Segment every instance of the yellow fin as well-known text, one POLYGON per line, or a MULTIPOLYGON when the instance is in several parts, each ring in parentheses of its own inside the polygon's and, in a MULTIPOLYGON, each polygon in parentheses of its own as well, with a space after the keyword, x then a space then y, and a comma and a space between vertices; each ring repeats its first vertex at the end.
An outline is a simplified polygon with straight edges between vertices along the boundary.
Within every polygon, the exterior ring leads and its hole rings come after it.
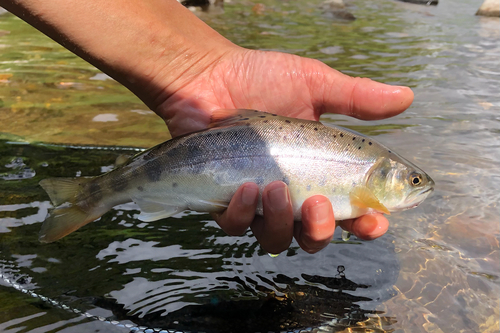
POLYGON ((390 211, 383 205, 373 193, 370 189, 365 186, 356 186, 350 194, 350 200, 352 205, 357 207, 366 209, 371 208, 377 211, 390 215, 390 211))

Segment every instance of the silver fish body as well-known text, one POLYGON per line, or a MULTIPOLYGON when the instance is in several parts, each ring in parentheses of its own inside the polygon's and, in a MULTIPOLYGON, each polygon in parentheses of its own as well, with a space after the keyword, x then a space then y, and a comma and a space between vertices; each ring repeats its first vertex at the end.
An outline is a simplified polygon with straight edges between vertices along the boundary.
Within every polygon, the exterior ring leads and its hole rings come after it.
MULTIPOLYGON (((288 184, 296 221, 301 219, 301 207, 305 199, 317 194, 325 195, 330 199, 337 220, 354 218, 373 211, 389 212, 411 208, 419 204, 432 190, 434 184, 431 178, 418 168, 376 141, 353 131, 336 126, 328 127, 318 122, 289 118, 251 110, 239 110, 237 114, 218 122, 211 128, 167 141, 136 156, 124 165, 104 175, 80 182, 75 190, 74 180, 47 179, 41 182, 56 206, 66 202, 84 213, 78 218, 87 224, 118 204, 135 201, 141 209, 140 219, 146 221, 167 217, 187 209, 196 211, 217 212, 224 210, 238 187, 246 182, 255 182, 261 190, 272 181, 280 180, 288 184), (67 189, 57 194, 52 191, 56 187, 61 188, 62 182, 67 182, 67 189)), ((41 241, 52 241, 63 236, 60 231, 54 233, 54 219, 49 216, 41 232, 41 241)), ((69 210, 58 214, 66 219, 76 219, 69 210)), ((262 203, 260 199, 256 214, 262 215, 262 203)))

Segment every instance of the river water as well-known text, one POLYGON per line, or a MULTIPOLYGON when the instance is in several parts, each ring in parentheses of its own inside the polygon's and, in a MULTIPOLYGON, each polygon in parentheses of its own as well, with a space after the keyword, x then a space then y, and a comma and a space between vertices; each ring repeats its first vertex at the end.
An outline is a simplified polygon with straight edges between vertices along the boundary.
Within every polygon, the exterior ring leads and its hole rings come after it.
POLYGON ((321 1, 233 1, 226 4, 224 13, 202 14, 204 20, 235 43, 250 48, 282 51, 318 59, 345 73, 414 88, 415 102, 404 114, 384 121, 364 122, 334 115, 323 116, 322 121, 346 126, 376 138, 419 165, 436 180, 436 192, 418 208, 390 216, 391 227, 386 235, 374 241, 342 241, 338 232, 332 244, 316 255, 307 255, 294 243, 288 252, 272 259, 260 249, 249 231, 244 237, 227 237, 207 215, 190 212, 147 224, 137 220, 137 207, 125 204, 57 243, 41 245, 36 236, 51 204, 37 183, 45 177, 98 175, 110 169, 117 155, 130 154, 170 138, 163 123, 123 87, 8 13, 0 16, 0 270, 0 332, 125 332, 146 329, 204 332, 432 332, 499 332, 500 308, 500 225, 499 221, 500 181, 500 19, 473 16, 481 2, 469 0, 443 1, 436 7, 418 6, 389 0, 348 2, 357 21, 338 21, 321 7, 321 1))

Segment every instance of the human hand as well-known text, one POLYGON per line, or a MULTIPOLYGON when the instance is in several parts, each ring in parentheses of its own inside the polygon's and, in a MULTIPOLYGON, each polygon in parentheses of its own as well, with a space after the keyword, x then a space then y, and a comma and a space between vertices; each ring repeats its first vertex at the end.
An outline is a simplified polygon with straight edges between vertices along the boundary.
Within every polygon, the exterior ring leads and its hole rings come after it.
MULTIPOLYGON (((281 53, 253 51, 238 49, 235 53, 231 53, 190 81, 185 82, 158 106, 156 112, 165 119, 173 137, 206 128, 210 121, 211 111, 219 109, 251 108, 293 117, 318 120, 320 115, 327 112, 346 114, 362 119, 380 119, 395 115, 405 110, 413 101, 413 94, 409 88, 389 86, 366 79, 352 78, 332 69, 318 61, 281 53)), ((302 221, 294 223, 292 209, 286 184, 274 181, 265 188, 262 195, 265 216, 255 216, 258 196, 258 186, 251 183, 243 184, 235 194, 227 210, 215 218, 225 232, 231 235, 241 235, 250 227, 263 249, 270 253, 279 253, 287 249, 294 236, 305 252, 314 253, 325 247, 331 240, 337 225, 362 239, 369 240, 382 236, 388 230, 388 220, 381 214, 372 214, 349 220, 335 222, 332 206, 326 197, 317 195, 306 200, 302 207, 302 221)))

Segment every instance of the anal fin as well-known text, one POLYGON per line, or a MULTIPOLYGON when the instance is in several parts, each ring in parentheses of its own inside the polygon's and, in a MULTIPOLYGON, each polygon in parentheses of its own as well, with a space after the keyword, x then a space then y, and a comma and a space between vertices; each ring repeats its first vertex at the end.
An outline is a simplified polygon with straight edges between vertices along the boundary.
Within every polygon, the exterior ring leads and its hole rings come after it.
POLYGON ((182 207, 174 205, 170 205, 147 200, 140 198, 133 198, 133 201, 140 207, 141 212, 138 217, 139 220, 146 222, 156 221, 157 220, 170 217, 185 210, 185 207, 182 207))
POLYGON ((200 212, 219 212, 224 210, 228 207, 229 203, 226 201, 208 200, 204 200, 200 199, 195 202, 191 202, 189 205, 189 209, 200 212))

